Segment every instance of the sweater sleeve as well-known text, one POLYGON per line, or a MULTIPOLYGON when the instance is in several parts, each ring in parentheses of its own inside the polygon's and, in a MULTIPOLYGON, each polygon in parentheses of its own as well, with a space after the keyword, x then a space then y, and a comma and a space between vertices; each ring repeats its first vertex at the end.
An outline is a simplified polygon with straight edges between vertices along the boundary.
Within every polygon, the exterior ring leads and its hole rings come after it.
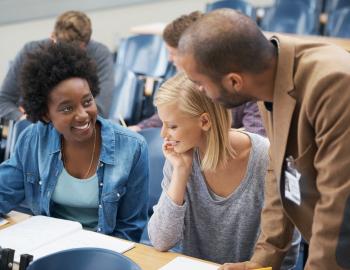
POLYGON ((19 80, 22 64, 28 52, 30 52, 34 50, 40 42, 30 42, 25 45, 22 49, 16 56, 14 60, 10 63, 9 68, 5 77, 3 81, 0 93, 0 117, 11 120, 16 120, 22 116, 22 114, 19 109, 21 92, 20 91, 19 80))
POLYGON ((154 206, 154 213, 150 219, 148 226, 148 231, 150 240, 153 246, 158 250, 162 251, 166 251, 170 249, 175 246, 178 242, 182 240, 183 234, 184 219, 187 206, 186 202, 181 206, 175 204, 167 194, 167 190, 171 179, 172 173, 172 169, 170 164, 167 160, 165 164, 163 169, 164 177, 162 183, 162 188, 163 190, 157 205, 154 206))

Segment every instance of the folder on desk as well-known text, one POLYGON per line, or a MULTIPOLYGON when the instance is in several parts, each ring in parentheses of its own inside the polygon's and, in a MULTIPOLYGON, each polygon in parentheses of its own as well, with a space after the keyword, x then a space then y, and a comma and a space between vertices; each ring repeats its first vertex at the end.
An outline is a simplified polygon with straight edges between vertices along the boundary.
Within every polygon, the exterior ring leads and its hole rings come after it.
POLYGON ((134 243, 98 233, 90 231, 84 230, 79 222, 53 218, 44 216, 34 216, 29 219, 4 229, 0 231, 0 242, 2 247, 11 248, 15 250, 15 262, 19 262, 20 255, 26 253, 34 256, 34 260, 52 253, 72 248, 89 247, 93 247, 109 249, 117 252, 122 253, 134 247, 134 243))

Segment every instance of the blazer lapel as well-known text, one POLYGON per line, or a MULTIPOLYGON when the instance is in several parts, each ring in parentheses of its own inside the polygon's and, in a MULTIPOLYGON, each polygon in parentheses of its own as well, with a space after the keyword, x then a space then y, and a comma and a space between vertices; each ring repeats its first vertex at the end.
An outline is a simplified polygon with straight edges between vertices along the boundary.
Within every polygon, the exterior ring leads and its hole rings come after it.
POLYGON ((273 148, 274 161, 273 159, 275 173, 278 180, 277 182, 280 184, 280 178, 287 145, 290 128, 293 114, 296 103, 296 100, 290 94, 294 89, 293 76, 294 72, 293 72, 295 48, 292 42, 280 42, 285 38, 280 38, 280 36, 275 36, 271 38, 277 40, 279 49, 278 62, 278 66, 276 76, 274 89, 273 106, 273 140, 272 144, 273 148))

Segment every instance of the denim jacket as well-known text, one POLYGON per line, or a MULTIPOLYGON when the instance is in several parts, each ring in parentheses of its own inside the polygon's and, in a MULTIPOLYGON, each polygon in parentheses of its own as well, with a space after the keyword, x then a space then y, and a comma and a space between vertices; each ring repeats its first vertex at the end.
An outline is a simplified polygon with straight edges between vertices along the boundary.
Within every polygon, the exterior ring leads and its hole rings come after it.
MULTIPOLYGON (((134 241, 139 241, 144 227, 147 221, 148 183, 148 159, 147 144, 141 136, 100 117, 96 120, 101 124, 101 134, 102 140, 97 174, 99 182, 99 202, 97 231, 103 233, 134 241)), ((43 215, 50 216, 52 202, 51 198, 59 176, 63 168, 63 163, 61 159, 61 144, 60 135, 51 124, 35 123, 24 130, 17 141, 15 150, 11 157, 0 165, 0 213, 5 214, 25 202, 34 215, 43 215)))

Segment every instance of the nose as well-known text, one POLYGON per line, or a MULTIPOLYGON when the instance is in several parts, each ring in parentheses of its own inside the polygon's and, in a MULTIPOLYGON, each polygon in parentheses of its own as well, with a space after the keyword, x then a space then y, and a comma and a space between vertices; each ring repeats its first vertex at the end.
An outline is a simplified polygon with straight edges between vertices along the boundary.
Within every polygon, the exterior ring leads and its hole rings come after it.
POLYGON ((77 121, 83 121, 88 117, 88 113, 87 112, 83 106, 79 106, 76 111, 75 117, 77 121))
POLYGON ((163 139, 165 139, 167 134, 166 133, 166 127, 165 129, 164 125, 162 125, 160 135, 163 139))

